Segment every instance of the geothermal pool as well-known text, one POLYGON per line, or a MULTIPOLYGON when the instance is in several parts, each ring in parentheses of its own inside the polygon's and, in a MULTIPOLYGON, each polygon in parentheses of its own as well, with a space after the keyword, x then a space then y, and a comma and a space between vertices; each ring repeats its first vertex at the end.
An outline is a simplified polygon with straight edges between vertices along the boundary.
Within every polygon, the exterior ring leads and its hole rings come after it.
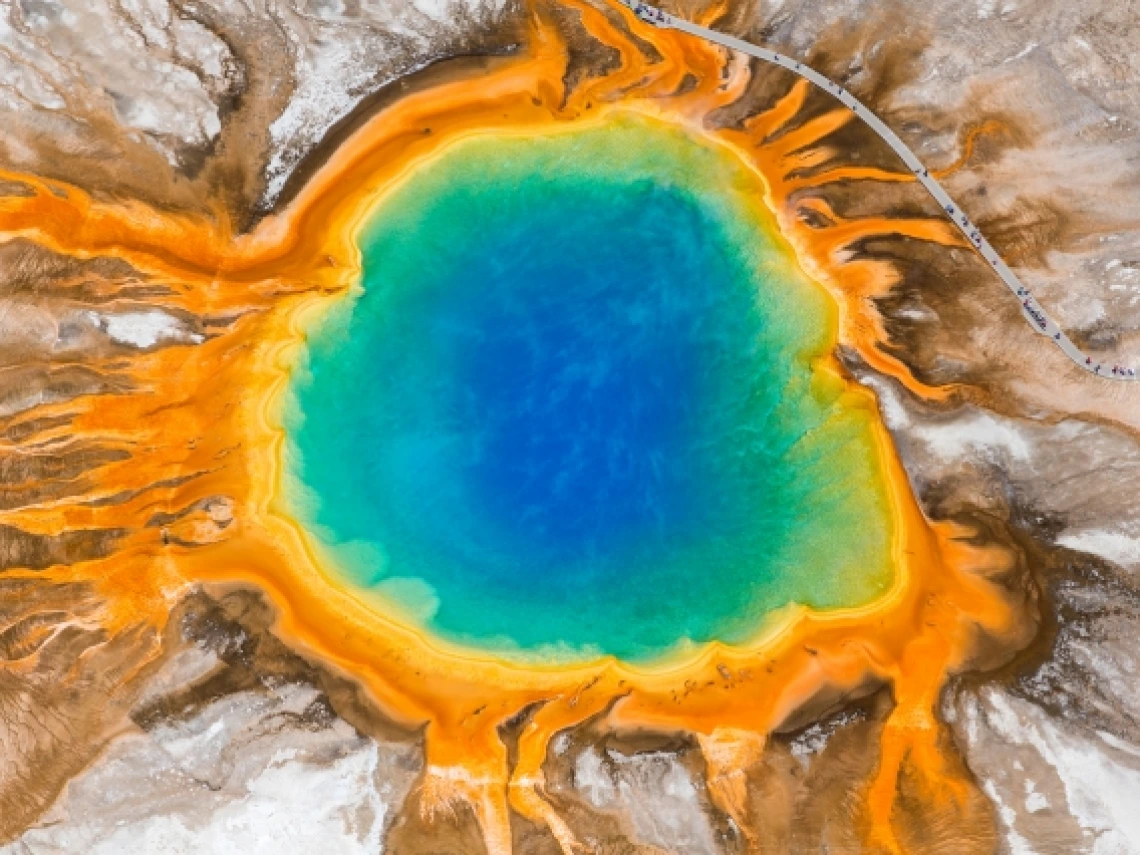
POLYGON ((360 288, 312 321, 284 403, 286 503, 330 576, 435 637, 507 658, 581 660, 609 654, 644 663, 705 640, 747 643, 773 611, 794 602, 825 610, 865 604, 891 585, 893 520, 870 411, 844 398, 842 382, 817 364, 834 343, 835 309, 825 292, 801 273, 759 201, 764 187, 734 156, 648 119, 629 118, 590 129, 531 137, 483 136, 457 142, 421 165, 375 208, 359 237, 363 272, 360 288))

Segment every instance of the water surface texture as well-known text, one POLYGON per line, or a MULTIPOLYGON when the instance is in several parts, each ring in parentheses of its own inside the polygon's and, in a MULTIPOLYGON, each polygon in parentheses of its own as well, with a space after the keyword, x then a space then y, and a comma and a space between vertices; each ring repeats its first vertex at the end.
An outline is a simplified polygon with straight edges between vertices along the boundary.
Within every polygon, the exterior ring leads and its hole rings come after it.
POLYGON ((600 129, 532 138, 476 138, 459 143, 418 171, 377 209, 362 235, 363 289, 334 308, 313 327, 286 406, 288 502, 335 574, 391 603, 394 610, 448 640, 495 653, 572 659, 607 654, 644 662, 688 641, 746 642, 771 610, 792 602, 828 609, 865 603, 889 586, 892 521, 868 410, 845 405, 841 383, 812 369, 811 360, 831 347, 835 318, 828 296, 801 275, 756 207, 757 182, 731 156, 644 120, 629 119, 600 129))

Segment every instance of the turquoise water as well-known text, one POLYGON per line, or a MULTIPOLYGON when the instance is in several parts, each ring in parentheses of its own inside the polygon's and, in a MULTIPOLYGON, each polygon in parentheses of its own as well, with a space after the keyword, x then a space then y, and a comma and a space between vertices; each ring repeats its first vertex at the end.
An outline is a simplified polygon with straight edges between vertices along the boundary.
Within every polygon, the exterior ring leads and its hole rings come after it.
POLYGON ((824 608, 865 603, 888 586, 891 525, 867 411, 842 409, 839 383, 814 376, 809 359, 829 346, 833 314, 825 294, 804 278, 738 194, 756 189, 734 160, 673 131, 632 120, 601 130, 529 139, 480 139, 463 142, 414 176, 378 209, 360 237, 364 272, 361 292, 338 304, 312 328, 286 409, 290 511, 304 523, 343 580, 379 594, 393 609, 444 638, 489 651, 574 659, 606 653, 633 660, 653 659, 686 640, 745 642, 769 611, 793 601, 824 608))

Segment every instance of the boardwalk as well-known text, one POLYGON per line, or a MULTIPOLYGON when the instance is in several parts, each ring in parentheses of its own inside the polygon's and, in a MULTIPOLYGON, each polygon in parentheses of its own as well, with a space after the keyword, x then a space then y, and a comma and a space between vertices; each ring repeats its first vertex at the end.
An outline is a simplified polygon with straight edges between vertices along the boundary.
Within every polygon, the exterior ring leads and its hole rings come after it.
POLYGON ((1138 379, 1137 372, 1132 368, 1104 363, 1082 352, 1060 328, 1001 258, 979 230, 898 136, 873 112, 841 86, 813 69, 787 56, 671 15, 638 0, 620 0, 641 20, 656 27, 675 29, 784 68, 832 95, 870 127, 888 144, 980 255, 998 275, 1022 306, 1022 312, 1032 329, 1053 341, 1074 363, 1087 372, 1108 379, 1134 381, 1138 379))

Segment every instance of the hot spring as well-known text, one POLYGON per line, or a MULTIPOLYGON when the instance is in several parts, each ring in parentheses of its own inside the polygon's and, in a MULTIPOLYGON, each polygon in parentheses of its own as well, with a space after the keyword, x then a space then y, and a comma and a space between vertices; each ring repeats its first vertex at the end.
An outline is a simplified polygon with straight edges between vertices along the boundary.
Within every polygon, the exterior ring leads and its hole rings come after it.
POLYGON ((825 610, 865 605, 891 586, 894 521, 873 428, 877 413, 844 395, 844 382, 825 364, 834 340, 837 314, 829 294, 802 273, 761 202, 763 183, 731 154, 650 119, 629 118, 597 127, 528 137, 486 135, 457 141, 418 167, 378 204, 360 233, 361 285, 312 322, 284 404, 286 511, 301 523, 328 574, 429 635, 502 657, 567 661, 610 655, 643 663, 700 642, 746 643, 775 609, 794 603, 825 610))

